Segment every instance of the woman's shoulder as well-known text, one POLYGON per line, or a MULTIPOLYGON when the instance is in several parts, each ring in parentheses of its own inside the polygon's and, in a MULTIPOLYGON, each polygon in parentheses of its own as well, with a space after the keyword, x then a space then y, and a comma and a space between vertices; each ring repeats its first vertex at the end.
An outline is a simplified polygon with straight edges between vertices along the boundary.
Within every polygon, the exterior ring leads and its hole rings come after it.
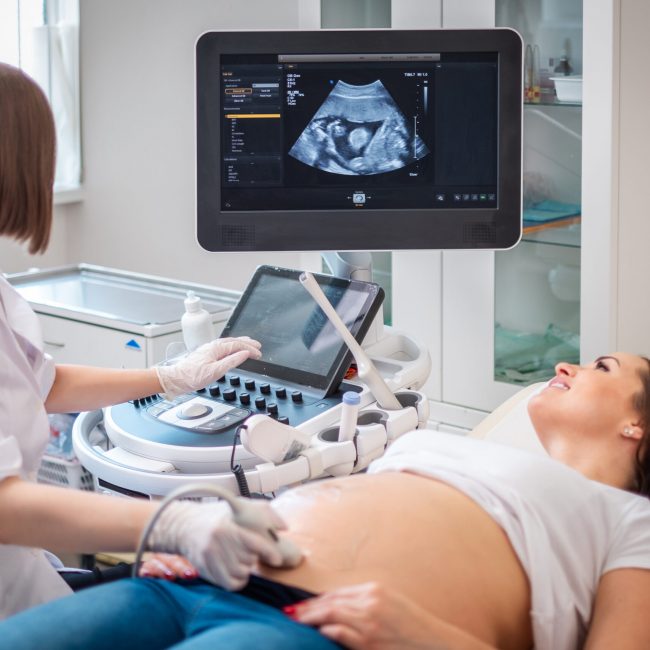
POLYGON ((5 321, 10 319, 10 315, 17 304, 21 304, 26 302, 20 294, 0 270, 0 319, 5 321))
POLYGON ((54 363, 51 357, 45 353, 40 323, 37 316, 25 298, 0 274, 0 354, 4 357, 5 365, 13 367, 16 372, 31 376, 35 375, 42 395, 47 395, 54 380, 54 363))
POLYGON ((602 492, 605 496, 609 513, 609 518, 612 522, 611 529, 613 533, 609 548, 608 556, 604 566, 603 573, 614 569, 627 568, 637 568, 650 569, 650 498, 605 486, 602 492))
POLYGON ((627 521, 633 522, 638 521, 643 521, 648 527, 648 531, 650 535, 650 497, 593 481, 598 487, 604 501, 615 511, 622 522, 627 521))

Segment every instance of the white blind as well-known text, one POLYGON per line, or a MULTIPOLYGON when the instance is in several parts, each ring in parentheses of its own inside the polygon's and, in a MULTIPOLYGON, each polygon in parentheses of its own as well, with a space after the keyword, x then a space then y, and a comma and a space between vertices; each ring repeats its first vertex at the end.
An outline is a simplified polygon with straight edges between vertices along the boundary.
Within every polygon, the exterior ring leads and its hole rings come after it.
POLYGON ((81 180, 81 164, 79 94, 79 0, 0 0, 0 60, 21 68, 38 82, 48 97, 54 114, 57 130, 57 162, 55 182, 55 191, 60 191, 79 188, 81 180))

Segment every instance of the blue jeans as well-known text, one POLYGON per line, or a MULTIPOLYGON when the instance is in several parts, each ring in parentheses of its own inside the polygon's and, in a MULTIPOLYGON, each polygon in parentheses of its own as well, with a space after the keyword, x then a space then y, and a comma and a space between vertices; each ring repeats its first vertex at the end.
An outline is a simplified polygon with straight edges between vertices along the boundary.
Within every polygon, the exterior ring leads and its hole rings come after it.
POLYGON ((314 629, 295 622, 284 615, 281 610, 236 593, 228 592, 200 581, 174 583, 155 579, 125 579, 85 590, 70 596, 27 610, 0 623, 0 649, 31 650, 38 648, 50 650, 154 650, 168 648, 187 650, 333 650, 341 647, 322 636, 314 629))

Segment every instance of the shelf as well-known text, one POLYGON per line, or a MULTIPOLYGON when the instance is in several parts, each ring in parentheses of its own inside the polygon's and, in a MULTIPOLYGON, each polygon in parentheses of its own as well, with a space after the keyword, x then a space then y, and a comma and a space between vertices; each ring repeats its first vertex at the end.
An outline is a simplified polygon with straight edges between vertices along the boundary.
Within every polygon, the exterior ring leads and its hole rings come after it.
POLYGON ((561 107, 571 106, 572 107, 582 107, 582 102, 572 101, 562 101, 558 100, 553 90, 548 93, 543 93, 538 101, 524 101, 524 107, 554 106, 561 107))
POLYGON ((558 219, 553 221, 534 223, 526 225, 524 221, 523 234, 526 235, 551 229, 564 228, 580 223, 581 219, 581 215, 574 215, 574 216, 558 219))
POLYGON ((523 228, 522 241, 536 243, 566 246, 574 248, 579 248, 581 244, 581 216, 575 216, 546 223, 537 223, 523 228))

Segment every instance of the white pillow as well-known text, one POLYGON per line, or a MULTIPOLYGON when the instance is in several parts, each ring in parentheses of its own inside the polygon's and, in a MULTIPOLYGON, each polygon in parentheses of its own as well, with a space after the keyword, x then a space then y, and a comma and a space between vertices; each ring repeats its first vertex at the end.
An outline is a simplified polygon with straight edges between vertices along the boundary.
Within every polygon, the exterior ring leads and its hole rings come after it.
POLYGON ((501 443, 544 455, 549 455, 539 440, 528 414, 527 408, 529 399, 543 388, 547 382, 542 382, 531 385, 519 391, 490 414, 470 432, 469 436, 501 443))

